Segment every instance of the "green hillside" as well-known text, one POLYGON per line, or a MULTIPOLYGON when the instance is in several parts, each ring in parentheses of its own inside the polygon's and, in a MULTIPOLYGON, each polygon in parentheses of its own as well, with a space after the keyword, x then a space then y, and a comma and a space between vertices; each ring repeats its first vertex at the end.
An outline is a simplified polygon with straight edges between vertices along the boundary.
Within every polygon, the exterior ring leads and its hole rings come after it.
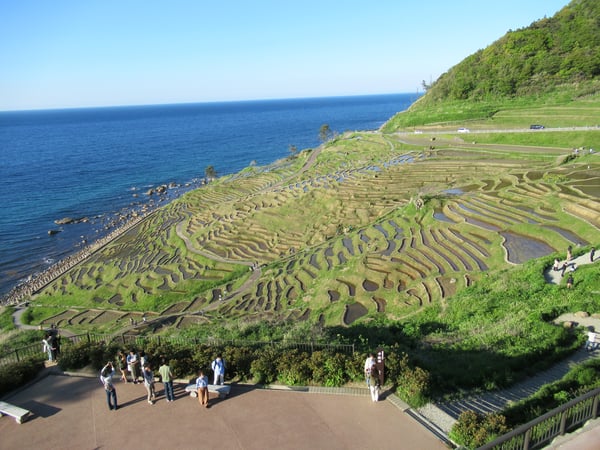
POLYGON ((427 92, 407 112, 399 114, 388 122, 383 129, 389 132, 426 126, 433 127, 454 126, 461 124, 484 126, 505 127, 528 123, 557 127, 573 126, 574 124, 594 126, 599 125, 597 105, 600 88, 600 13, 600 3, 593 0, 574 0, 551 18, 544 18, 525 28, 509 32, 491 45, 474 53, 440 76, 431 86, 427 86, 427 92), (502 111, 515 110, 519 112, 521 121, 508 121, 502 111), (556 107, 563 107, 558 116, 551 110, 556 107))
POLYGON ((428 91, 427 102, 461 100, 484 100, 528 96, 551 92, 561 85, 580 83, 596 79, 600 74, 600 3, 594 0, 574 0, 553 17, 540 20, 523 29, 511 31, 491 45, 466 58, 440 77, 428 91))
POLYGON ((359 343, 368 349, 383 344, 409 353, 414 362, 430 371, 437 393, 447 393, 458 387, 493 387, 513 381, 515 376, 560 358, 580 345, 581 336, 552 323, 562 313, 583 310, 590 314, 600 313, 597 264, 578 267, 574 289, 567 289, 563 279, 553 282, 543 275, 555 258, 563 259, 570 245, 578 256, 600 242, 600 90, 597 35, 581 40, 586 58, 576 57, 579 48, 566 39, 572 28, 583 37, 597 32, 598 7, 594 1, 573 2, 556 16, 510 34, 450 70, 407 112, 395 116, 380 131, 344 133, 314 149, 307 149, 266 167, 251 167, 235 175, 223 177, 172 202, 97 251, 34 295, 28 317, 32 323, 80 331, 218 337, 286 338, 359 343), (561 65, 549 73, 531 54, 560 55, 561 65), (551 29, 555 44, 540 38, 551 29), (544 124, 544 130, 530 130, 530 124, 544 124), (530 83, 539 74, 544 83, 530 83), (573 54, 571 65, 561 63, 573 54), (522 67, 533 67, 527 77, 522 67), (585 61, 589 70, 576 68, 585 61))

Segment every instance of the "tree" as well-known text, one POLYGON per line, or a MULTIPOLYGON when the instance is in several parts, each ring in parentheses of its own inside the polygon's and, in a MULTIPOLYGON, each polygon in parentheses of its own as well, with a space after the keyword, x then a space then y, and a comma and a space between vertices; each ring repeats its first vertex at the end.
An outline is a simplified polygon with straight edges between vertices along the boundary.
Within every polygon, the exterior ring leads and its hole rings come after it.
POLYGON ((322 142, 326 142, 327 141, 332 137, 333 133, 328 124, 324 124, 320 127, 319 134, 319 138, 322 142))
POLYGON ((206 167, 205 172, 205 178, 209 181, 216 178, 217 177, 217 173, 214 167, 215 166, 210 165, 206 167))

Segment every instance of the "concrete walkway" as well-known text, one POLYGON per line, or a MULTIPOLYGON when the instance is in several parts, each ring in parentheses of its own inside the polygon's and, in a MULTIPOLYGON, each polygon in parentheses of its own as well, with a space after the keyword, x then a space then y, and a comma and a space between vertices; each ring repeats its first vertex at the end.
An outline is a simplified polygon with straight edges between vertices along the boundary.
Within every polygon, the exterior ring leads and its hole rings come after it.
POLYGON ((306 388, 303 393, 292 390, 267 390, 245 385, 232 385, 231 395, 225 399, 211 398, 209 409, 201 407, 198 400, 182 393, 184 385, 178 385, 175 390, 176 400, 170 403, 165 401, 162 384, 157 383, 157 401, 154 405, 147 404, 145 388, 141 385, 115 383, 119 405, 116 411, 108 410, 105 393, 98 379, 57 375, 50 375, 4 400, 32 411, 32 418, 20 425, 11 417, 0 417, 0 449, 34 448, 53 449, 150 448, 198 449, 207 448, 255 450, 272 449, 382 449, 406 450, 419 449, 444 450, 447 445, 392 403, 384 400, 374 404, 363 387, 344 395, 345 390, 328 388, 330 393, 318 393, 306 388))

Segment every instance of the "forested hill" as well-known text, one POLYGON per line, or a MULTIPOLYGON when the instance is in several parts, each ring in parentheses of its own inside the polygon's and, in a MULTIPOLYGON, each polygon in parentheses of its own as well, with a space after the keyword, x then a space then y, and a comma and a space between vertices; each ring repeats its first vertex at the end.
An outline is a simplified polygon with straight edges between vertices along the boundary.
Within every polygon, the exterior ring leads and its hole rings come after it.
POLYGON ((428 90, 423 103, 436 102, 440 100, 481 100, 528 95, 552 91, 556 86, 597 79, 600 75, 600 0, 574 0, 552 17, 533 22, 529 27, 509 32, 491 45, 471 55, 442 75, 428 90))

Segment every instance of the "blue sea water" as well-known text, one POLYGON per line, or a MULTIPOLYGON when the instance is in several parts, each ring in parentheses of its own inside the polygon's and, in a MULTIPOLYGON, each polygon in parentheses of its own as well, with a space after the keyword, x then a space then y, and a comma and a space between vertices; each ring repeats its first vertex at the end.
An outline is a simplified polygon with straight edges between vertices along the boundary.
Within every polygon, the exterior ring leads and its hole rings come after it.
POLYGON ((0 112, 0 178, 3 182, 0 222, 0 296, 6 294, 16 284, 76 250, 79 246, 103 236, 118 222, 118 218, 148 202, 145 192, 151 187, 171 183, 181 187, 170 190, 171 198, 192 187, 202 178, 206 167, 212 165, 220 176, 235 173, 251 164, 265 165, 289 155, 290 144, 301 150, 319 145, 319 128, 325 123, 335 132, 376 129, 395 113, 407 109, 417 98, 416 94, 385 95, 167 105, 32 111, 0 112), (53 222, 64 217, 89 218, 86 222, 60 226, 53 222), (50 236, 48 230, 61 230, 50 236))

